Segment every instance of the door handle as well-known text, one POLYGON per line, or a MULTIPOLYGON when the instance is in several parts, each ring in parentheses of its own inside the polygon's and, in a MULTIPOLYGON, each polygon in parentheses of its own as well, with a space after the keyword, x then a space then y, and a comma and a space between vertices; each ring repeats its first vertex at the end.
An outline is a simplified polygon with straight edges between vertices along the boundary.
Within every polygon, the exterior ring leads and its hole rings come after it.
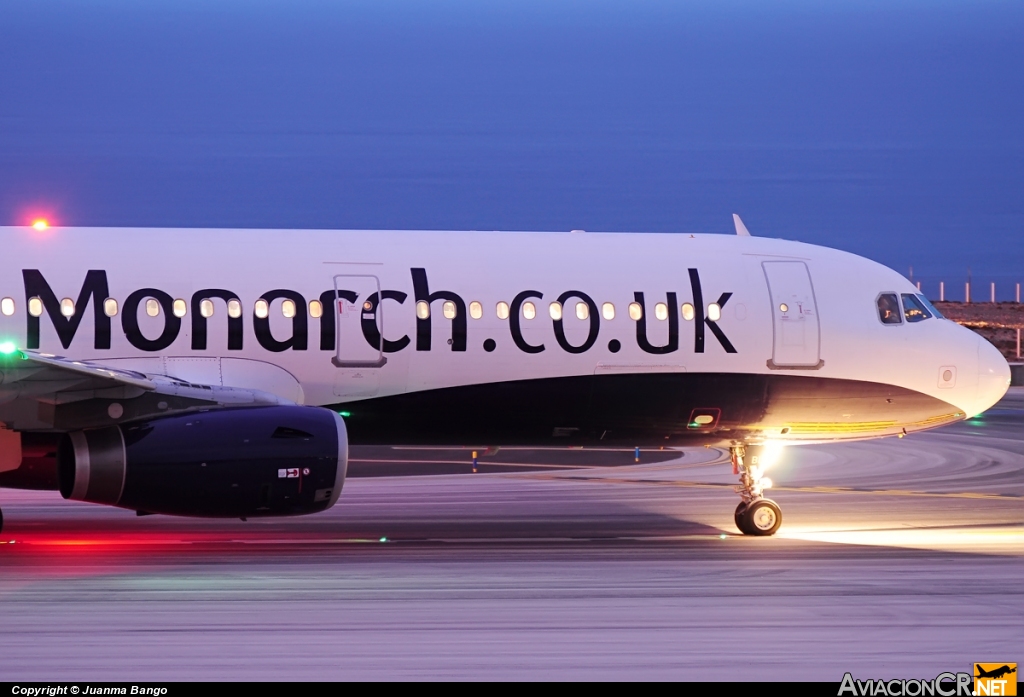
POLYGON ((378 368, 384 366, 387 362, 387 357, 382 355, 377 360, 361 361, 341 361, 336 355, 331 358, 332 364, 340 368, 378 368))

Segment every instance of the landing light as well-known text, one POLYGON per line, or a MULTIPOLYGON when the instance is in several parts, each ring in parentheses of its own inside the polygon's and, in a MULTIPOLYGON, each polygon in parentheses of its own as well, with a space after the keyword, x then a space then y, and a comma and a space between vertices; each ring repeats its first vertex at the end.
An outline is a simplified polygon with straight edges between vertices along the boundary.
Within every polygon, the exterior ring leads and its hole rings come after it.
POLYGON ((32 222, 32 226, 35 230, 40 231, 46 230, 49 226, 48 222, 44 219, 38 219, 32 222))
POLYGON ((782 443, 768 441, 765 445, 760 458, 759 465, 762 471, 767 470, 777 463, 781 456, 784 447, 782 443))

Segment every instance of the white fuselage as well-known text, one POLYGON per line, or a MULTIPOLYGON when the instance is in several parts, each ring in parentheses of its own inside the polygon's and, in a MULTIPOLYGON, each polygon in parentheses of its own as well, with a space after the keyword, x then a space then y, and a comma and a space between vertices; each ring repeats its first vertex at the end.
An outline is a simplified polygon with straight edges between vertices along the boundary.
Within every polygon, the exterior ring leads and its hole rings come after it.
MULTIPOLYGON (((882 324, 878 308, 880 294, 916 294, 916 288, 894 271, 855 255, 802 243, 754 237, 679 234, 142 229, 0 228, 0 297, 12 300, 12 314, 0 314, 0 338, 21 347, 201 383, 260 389, 299 403, 336 406, 492 384, 625 375, 747 376, 768 380, 783 377, 791 384, 843 384, 847 398, 861 385, 883 386, 934 400, 937 411, 906 420, 887 407, 895 398, 872 399, 816 416, 829 390, 808 398, 805 408, 783 414, 768 402, 751 435, 805 441, 890 435, 915 424, 923 428, 979 413, 1001 398, 1009 381, 1007 364, 990 344, 964 328, 940 319, 882 324), (417 317, 417 273, 431 294, 452 293, 446 319, 445 296, 429 301, 429 318, 417 317), (90 271, 101 272, 107 298, 82 293, 90 271), (57 302, 72 300, 58 320, 38 289, 41 277, 57 302), (229 335, 228 297, 241 303, 233 346, 229 335), (265 319, 257 314, 257 301, 272 291, 285 291, 268 302, 265 319), (383 308, 362 308, 378 289, 384 292, 383 308), (557 320, 550 305, 569 291, 557 320), (629 308, 643 293, 642 321, 629 308), (382 327, 385 352, 369 340, 382 327), (499 303, 512 304, 512 317, 499 316, 499 303), (205 346, 195 335, 205 325, 205 346), (67 320, 81 319, 71 333, 67 320), (109 346, 102 325, 109 320, 109 346), (63 340, 56 328, 65 321, 63 340)), ((743 402, 744 394, 723 395, 723 404, 743 402)))

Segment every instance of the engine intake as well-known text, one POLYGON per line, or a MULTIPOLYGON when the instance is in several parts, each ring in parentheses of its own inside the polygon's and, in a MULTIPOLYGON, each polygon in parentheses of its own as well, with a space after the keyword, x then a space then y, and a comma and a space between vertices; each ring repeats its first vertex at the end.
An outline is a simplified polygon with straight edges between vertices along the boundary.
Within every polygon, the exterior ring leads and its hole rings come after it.
POLYGON ((63 498, 112 505, 141 512, 204 517, 234 517, 298 515, 322 511, 334 505, 340 494, 347 469, 348 451, 347 431, 340 415, 326 409, 300 406, 274 406, 215 410, 164 417, 112 427, 75 432, 63 436, 57 450, 57 481, 63 498))

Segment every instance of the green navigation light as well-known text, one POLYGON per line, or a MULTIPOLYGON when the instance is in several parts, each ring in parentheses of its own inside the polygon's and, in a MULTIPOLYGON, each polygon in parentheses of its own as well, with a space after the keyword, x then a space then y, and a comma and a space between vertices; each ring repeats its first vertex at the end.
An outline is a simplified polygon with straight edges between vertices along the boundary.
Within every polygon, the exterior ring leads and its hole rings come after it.
POLYGON ((341 417, 347 418, 351 416, 351 412, 345 411, 342 411, 338 412, 341 417))
POLYGON ((13 354, 17 351, 17 347, 13 342, 9 341, 0 342, 0 355, 9 355, 13 354))

